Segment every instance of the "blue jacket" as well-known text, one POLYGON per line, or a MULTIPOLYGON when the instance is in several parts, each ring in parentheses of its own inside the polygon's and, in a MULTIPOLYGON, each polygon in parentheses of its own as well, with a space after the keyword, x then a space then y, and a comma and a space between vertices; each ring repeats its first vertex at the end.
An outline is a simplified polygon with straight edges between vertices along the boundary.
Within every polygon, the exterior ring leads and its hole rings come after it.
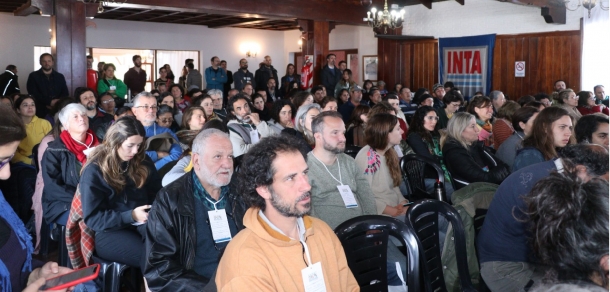
POLYGON ((206 88, 209 90, 212 89, 216 89, 223 90, 224 86, 224 85, 227 81, 227 74, 224 69, 220 68, 219 66, 217 70, 214 70, 212 66, 211 66, 205 69, 206 88))
MULTIPOLYGON (((178 159, 182 153, 182 149, 178 143, 173 143, 170 150, 169 155, 163 158, 159 159, 157 155, 156 151, 146 151, 147 155, 154 161, 156 169, 158 170, 166 164, 170 162, 178 159)), ((167 132, 171 134, 175 141, 179 141, 177 137, 170 129, 159 126, 155 123, 149 127, 145 127, 146 133, 146 138, 150 137, 167 132)))
POLYGON ((514 172, 527 166, 546 161, 543 155, 537 148, 531 147, 527 147, 517 151, 516 157, 514 158, 514 162, 512 167, 512 171, 514 172))

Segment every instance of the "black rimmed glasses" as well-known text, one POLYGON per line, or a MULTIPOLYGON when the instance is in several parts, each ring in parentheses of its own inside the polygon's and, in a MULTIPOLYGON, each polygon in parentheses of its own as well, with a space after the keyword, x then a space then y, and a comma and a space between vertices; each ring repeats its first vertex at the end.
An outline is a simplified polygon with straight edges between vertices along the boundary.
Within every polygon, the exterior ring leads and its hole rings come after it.
POLYGON ((11 156, 0 162, 0 169, 1 169, 11 161, 14 156, 14 154, 11 155, 11 156))

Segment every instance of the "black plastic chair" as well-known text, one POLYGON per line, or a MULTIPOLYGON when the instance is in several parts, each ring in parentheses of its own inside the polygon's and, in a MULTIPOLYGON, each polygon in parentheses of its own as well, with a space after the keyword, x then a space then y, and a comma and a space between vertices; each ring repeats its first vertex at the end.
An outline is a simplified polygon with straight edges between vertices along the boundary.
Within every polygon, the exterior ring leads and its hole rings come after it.
POLYGON ((425 180, 425 171, 427 166, 432 167, 436 170, 437 175, 436 179, 444 185, 452 182, 445 182, 444 171, 438 163, 432 159, 416 154, 408 154, 410 155, 403 156, 400 162, 401 172, 402 170, 403 179, 406 183, 411 195, 411 200, 431 198, 447 202, 445 188, 443 187, 443 192, 442 197, 439 197, 426 191, 425 180))
POLYGON ((357 155, 362 148, 362 147, 357 146, 353 145, 349 145, 351 146, 346 146, 344 153, 352 157, 352 158, 356 158, 357 155))
POLYGON ((136 292, 140 292, 140 282, 143 278, 139 267, 131 267, 121 263, 104 260, 94 254, 92 257, 92 262, 100 264, 100 272, 98 278, 98 282, 102 288, 101 289, 102 292, 110 292, 121 291, 121 281, 125 272, 130 269, 131 276, 128 282, 126 282, 129 291, 136 292))
POLYGON ((159 175, 162 179, 178 162, 178 160, 174 160, 174 161, 169 162, 159 169, 158 172, 159 175))
POLYGON ((454 232, 455 249, 457 260, 457 265, 462 291, 477 291, 474 287, 470 278, 467 259, 465 231, 459 214, 453 207, 442 201, 428 199, 419 201, 412 205, 406 213, 406 223, 412 226, 416 233, 422 267, 422 287, 426 287, 421 291, 447 291, 446 285, 444 280, 443 267, 441 260, 441 252, 439 244, 439 235, 438 216, 442 215, 452 224, 454 232))
MULTIPOLYGON (((54 224, 54 228, 50 230, 50 238, 58 242, 58 265, 64 267, 72 268, 71 262, 69 256, 67 248, 66 239, 66 225, 54 224)), ((46 236, 41 233, 41 236, 46 236)))
POLYGON ((387 291, 387 248, 389 236, 393 236, 401 240, 406 248, 407 258, 407 281, 408 291, 419 291, 420 284, 419 273, 419 254, 414 230, 409 226, 393 218, 377 215, 366 215, 349 219, 338 226, 335 231, 344 249, 349 267, 363 292, 374 291, 387 291))

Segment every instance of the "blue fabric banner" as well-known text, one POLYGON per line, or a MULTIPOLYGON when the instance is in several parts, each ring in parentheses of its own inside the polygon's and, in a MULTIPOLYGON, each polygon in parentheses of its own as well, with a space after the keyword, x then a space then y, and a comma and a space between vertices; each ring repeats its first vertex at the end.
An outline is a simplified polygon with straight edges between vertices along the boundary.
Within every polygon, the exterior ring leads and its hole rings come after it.
POLYGON ((468 99, 478 91, 482 92, 487 96, 491 90, 491 86, 493 62, 493 54, 496 34, 489 34, 489 35, 449 38, 439 38, 439 72, 441 84, 448 81, 453 82, 455 86, 459 88, 464 97, 468 99))

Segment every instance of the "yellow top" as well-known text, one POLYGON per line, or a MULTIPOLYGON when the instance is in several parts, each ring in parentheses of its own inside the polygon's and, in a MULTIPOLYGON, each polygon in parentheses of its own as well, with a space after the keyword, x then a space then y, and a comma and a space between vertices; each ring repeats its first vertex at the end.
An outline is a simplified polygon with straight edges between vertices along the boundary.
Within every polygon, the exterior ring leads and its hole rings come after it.
POLYGON ((21 142, 18 147, 14 157, 12 160, 13 163, 22 162, 31 165, 32 163, 32 150, 35 145, 40 143, 43 138, 51 131, 52 127, 50 123, 47 120, 38 118, 39 117, 34 116, 30 123, 25 125, 26 129, 27 136, 21 142))

